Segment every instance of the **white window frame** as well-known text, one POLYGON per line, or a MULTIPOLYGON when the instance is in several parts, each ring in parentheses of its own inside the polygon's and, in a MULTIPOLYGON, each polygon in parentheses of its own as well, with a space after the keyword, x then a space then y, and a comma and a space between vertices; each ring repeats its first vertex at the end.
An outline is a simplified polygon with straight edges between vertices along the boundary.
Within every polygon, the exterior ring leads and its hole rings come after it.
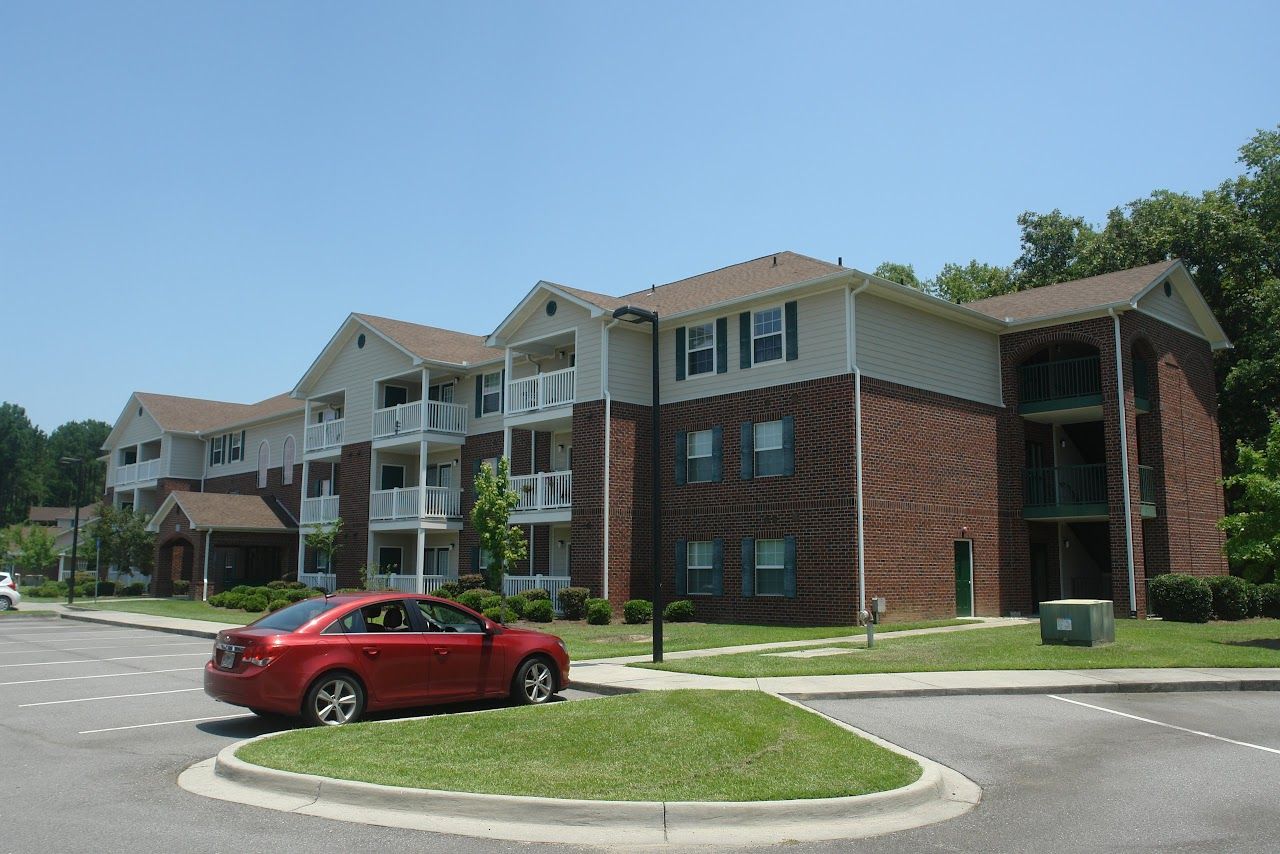
POLYGON ((502 371, 482 374, 480 380, 482 384, 482 400, 481 413, 482 417, 490 414, 499 413, 502 408, 502 371), (496 378, 496 387, 490 391, 488 384, 491 377, 496 378), (490 408, 489 399, 492 395, 496 398, 492 408, 490 408))
POLYGON ((244 453, 242 435, 239 431, 228 434, 228 449, 227 458, 229 463, 239 462, 243 460, 244 453))
POLYGON ((753 471, 754 477, 773 477, 783 475, 782 471, 764 474, 760 473, 761 468, 759 455, 763 452, 769 452, 773 451, 782 452, 785 444, 785 429, 781 418, 773 421, 763 422, 757 422, 752 425, 753 431, 753 462, 753 471), (763 446, 760 439, 760 427, 778 424, 779 435, 776 446, 763 446))
POLYGON ((713 319, 704 323, 692 324, 685 327, 685 371, 686 377, 699 376, 716 373, 716 348, 717 344, 716 329, 716 321, 713 319), (692 355, 708 350, 710 354, 710 362, 707 370, 693 371, 692 355), (696 348, 692 347, 692 334, 694 329, 700 329, 706 326, 710 331, 709 342, 696 348))
POLYGON ((765 364, 772 362, 785 360, 786 350, 786 324, 784 307, 779 305, 752 311, 751 315, 752 323, 751 349, 752 365, 765 364), (757 359, 756 341, 778 335, 780 343, 778 356, 767 359, 757 359), (778 316, 779 330, 761 334, 757 334, 757 319, 760 314, 777 311, 778 316))
POLYGON ((224 447, 225 435, 221 435, 210 439, 211 446, 210 463, 211 466, 218 466, 223 464, 224 456, 224 447))
POLYGON ((782 538, 775 539, 759 539, 755 540, 754 595, 768 597, 785 597, 786 577, 786 541, 782 538), (775 593, 767 593, 761 592, 760 573, 762 569, 768 572, 777 572, 779 580, 779 591, 775 593), (780 563, 761 563, 761 546, 766 543, 778 543, 780 563))
POLYGON ((259 445, 257 468, 257 484, 259 489, 266 489, 269 479, 270 457, 270 447, 269 440, 264 438, 259 445))
POLYGON ((694 468, 690 464, 693 460, 710 459, 714 458, 714 433, 712 429, 696 431, 689 431, 686 435, 686 483, 701 483, 714 482, 714 477, 698 478, 693 477, 694 468), (704 434, 707 438, 707 448, 705 454, 694 454, 694 437, 704 434))
POLYGON ((436 402, 447 403, 455 403, 456 383, 450 379, 450 381, 432 384, 428 385, 428 391, 427 400, 436 402), (437 396, 434 398, 430 397, 432 389, 436 390, 437 396), (446 388, 448 391, 448 400, 444 397, 446 388))
POLYGON ((686 589, 687 595, 696 596, 703 596, 714 595, 714 573, 715 569, 714 542, 708 541, 688 541, 686 545, 686 589), (695 585, 693 572, 706 573, 706 585, 695 585), (705 547, 704 563, 695 562, 695 547, 705 547))

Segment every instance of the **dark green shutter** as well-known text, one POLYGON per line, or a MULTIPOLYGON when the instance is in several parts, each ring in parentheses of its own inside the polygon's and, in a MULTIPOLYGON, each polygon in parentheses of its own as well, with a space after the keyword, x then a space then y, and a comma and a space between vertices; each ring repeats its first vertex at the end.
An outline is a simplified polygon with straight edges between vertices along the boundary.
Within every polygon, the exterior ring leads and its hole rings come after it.
POLYGON ((480 560, 480 546, 473 546, 471 549, 471 563, 473 571, 477 573, 481 571, 480 560))
POLYGON ((713 541, 713 564, 712 591, 713 595, 722 596, 723 590, 724 542, 722 538, 715 538, 713 541))
POLYGON ((752 364, 752 319, 751 312, 741 312, 739 316, 740 362, 740 369, 749 369, 752 364))
POLYGON ((482 372, 475 377, 475 417, 480 418, 483 414, 483 380, 484 376, 482 372))
POLYGON ((795 436, 794 417, 789 415, 782 418, 784 463, 783 474, 789 476, 795 474, 795 436))
POLYGON ((713 461, 712 466, 712 480, 720 483, 723 479, 722 453, 723 439, 723 431, 721 426, 717 425, 712 428, 712 457, 713 461))
POLYGON ((246 449, 246 433, 243 429, 240 434, 240 451, 241 455, 240 459, 243 460, 247 458, 246 449))
POLYGON ((742 594, 744 598, 751 598, 754 594, 755 547, 753 538, 743 538, 741 548, 742 582, 742 594))
POLYGON ((687 470, 687 433, 684 431, 677 431, 675 438, 675 482, 677 486, 682 486, 686 484, 687 470))
POLYGON ((687 540, 681 539, 676 541, 675 570, 676 594, 680 596, 687 595, 687 540))
POLYGON ((676 374, 675 379, 682 382, 686 377, 686 332, 684 327, 680 327, 675 330, 675 366, 676 374))
POLYGON ((784 316, 786 340, 786 361, 792 361, 798 359, 798 335, 797 302, 792 301, 784 303, 784 316))
POLYGON ((784 596, 788 598, 795 598, 797 594, 796 567, 796 536, 785 536, 784 541, 784 596))
POLYGON ((741 465, 740 472, 742 480, 751 480, 754 475, 754 438, 752 422, 744 422, 741 426, 741 465))
POLYGON ((209 465, 213 465, 214 459, 215 440, 209 440, 209 447, 208 451, 209 459, 208 458, 209 465))
POLYGON ((722 317, 715 320, 716 338, 716 350, 715 354, 716 364, 716 373, 727 373, 727 318, 722 317))

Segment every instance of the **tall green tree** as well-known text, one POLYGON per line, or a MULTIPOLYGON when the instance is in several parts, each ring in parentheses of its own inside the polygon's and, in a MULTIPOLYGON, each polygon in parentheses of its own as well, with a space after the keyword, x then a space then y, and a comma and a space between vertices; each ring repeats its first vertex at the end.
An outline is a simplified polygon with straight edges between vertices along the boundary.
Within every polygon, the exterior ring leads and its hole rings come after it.
POLYGON ((5 402, 0 405, 0 526, 25 521, 29 506, 39 503, 42 489, 42 465, 45 435, 31 423, 24 409, 16 404, 5 402))
POLYGON ((1081 257, 1096 237, 1094 230, 1082 217, 1070 217, 1055 209, 1046 215, 1029 211, 1025 212, 1016 219, 1021 231, 1021 253, 1012 266, 1016 281, 1016 289, 1020 290, 1082 277, 1081 257))
POLYGON ((304 540, 307 547, 325 556, 329 572, 333 572, 334 557, 341 547, 340 541, 343 524, 342 518, 338 517, 332 523, 320 525, 305 535, 304 540))
POLYGON ((156 534, 146 531, 147 515, 129 508, 117 508, 103 501, 98 507, 95 521, 88 528, 86 542, 98 542, 102 565, 114 565, 119 572, 137 571, 145 575, 150 575, 154 566, 156 534))
POLYGON ((878 265, 872 273, 878 277, 919 289, 923 289, 923 284, 915 272, 913 265, 886 261, 878 265))
POLYGON ((1259 449, 1242 443, 1237 447, 1238 461, 1235 473, 1225 479, 1225 486, 1238 492, 1234 505, 1235 511, 1221 520, 1220 527, 1227 535, 1225 548, 1230 561, 1247 578, 1259 584, 1275 580, 1280 567, 1280 415, 1272 414, 1268 436, 1259 449))
POLYGON ((966 265, 946 263, 936 277, 927 282, 926 289, 932 294, 957 303, 963 303, 1005 294, 1017 289, 1010 268, 972 260, 966 265))
POLYGON ((81 504, 90 503, 101 498, 105 490, 105 462, 97 459, 102 453, 101 448, 111 430, 111 426, 100 420, 69 421, 55 429, 48 437, 45 443, 42 503, 53 506, 73 506, 76 502, 75 471, 59 463, 63 457, 75 457, 84 461, 84 486, 78 500, 81 504))
POLYGON ((8 539, 11 552, 15 556, 17 564, 29 573, 38 573, 57 563, 58 554, 55 548, 55 537, 46 527, 32 525, 30 526, 14 526, 9 529, 8 539))
POLYGON ((528 555, 528 546, 522 529, 509 523, 510 515, 519 502, 519 496, 510 486, 508 458, 503 457, 498 460, 496 472, 487 466, 480 466, 475 479, 476 500, 471 513, 471 522, 479 537, 480 546, 488 555, 487 577, 492 590, 503 591, 503 578, 508 568, 528 555))

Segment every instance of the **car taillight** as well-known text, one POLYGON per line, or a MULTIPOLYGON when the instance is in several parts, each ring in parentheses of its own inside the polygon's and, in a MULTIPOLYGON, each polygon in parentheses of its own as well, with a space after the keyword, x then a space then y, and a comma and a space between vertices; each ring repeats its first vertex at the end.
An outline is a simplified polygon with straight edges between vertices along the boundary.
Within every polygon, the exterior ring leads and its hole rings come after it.
POLYGON ((266 667, 279 656, 282 650, 277 647, 270 647, 258 644, 252 644, 244 652, 242 659, 244 663, 260 667, 266 667))
POLYGON ((0 587, 5 587, 16 590, 17 588, 14 582, 10 579, 5 579, 1 584, 0 582, 0 587))

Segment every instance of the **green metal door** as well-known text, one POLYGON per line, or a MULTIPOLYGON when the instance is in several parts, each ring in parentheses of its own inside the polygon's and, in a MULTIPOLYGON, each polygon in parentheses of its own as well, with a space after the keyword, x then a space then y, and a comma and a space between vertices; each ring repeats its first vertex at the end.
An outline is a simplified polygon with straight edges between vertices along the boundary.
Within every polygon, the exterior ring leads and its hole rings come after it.
POLYGON ((972 576, 972 542, 967 540, 954 541, 954 555, 956 602, 956 617, 973 617, 972 576))

